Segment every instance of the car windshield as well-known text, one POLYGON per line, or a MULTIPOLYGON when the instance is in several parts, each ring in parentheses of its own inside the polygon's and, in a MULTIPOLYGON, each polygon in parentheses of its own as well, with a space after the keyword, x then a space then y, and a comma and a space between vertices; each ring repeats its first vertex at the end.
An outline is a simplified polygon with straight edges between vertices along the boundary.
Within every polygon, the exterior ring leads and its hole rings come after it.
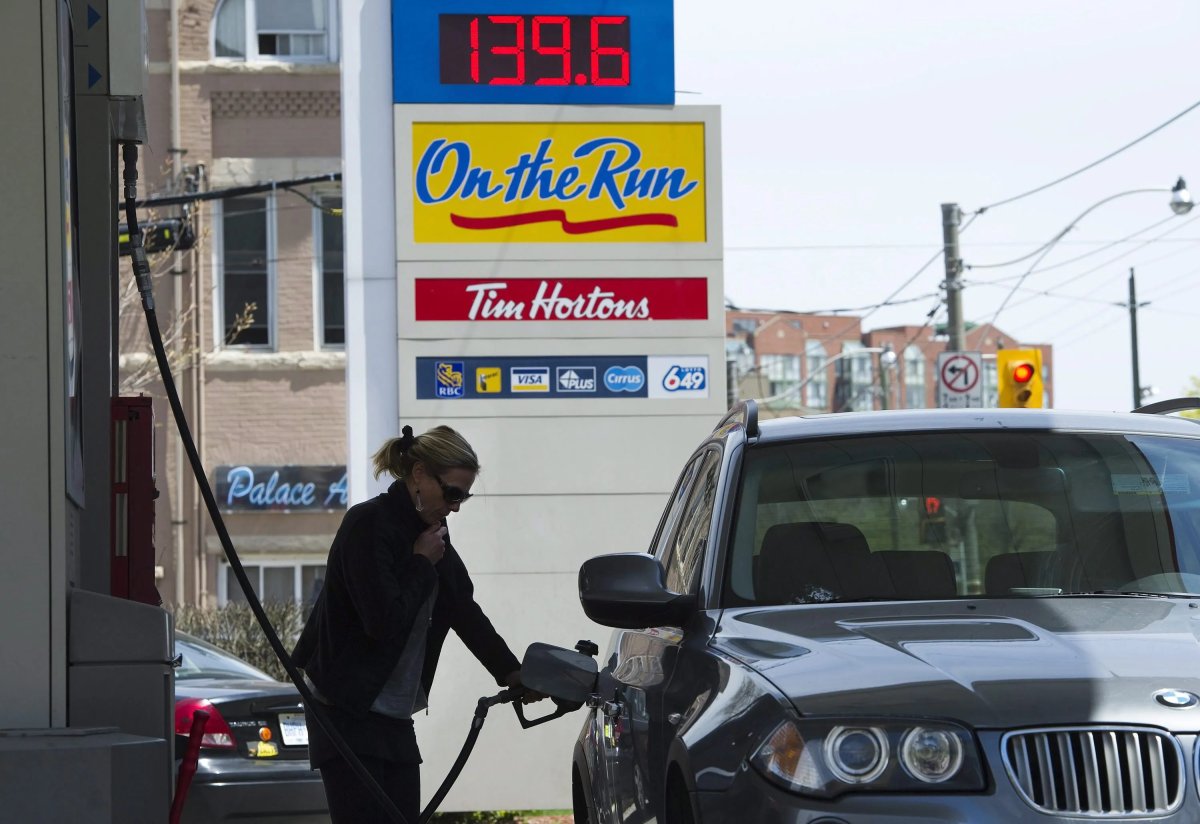
POLYGON ((746 451, 724 591, 725 605, 776 605, 849 601, 1052 596, 1118 592, 1200 594, 1200 439, 1096 433, 998 431, 918 433, 763 444, 746 451))
POLYGON ((233 679, 272 680, 271 676, 223 650, 198 638, 176 633, 176 652, 181 658, 181 664, 175 671, 176 679, 214 678, 233 679))

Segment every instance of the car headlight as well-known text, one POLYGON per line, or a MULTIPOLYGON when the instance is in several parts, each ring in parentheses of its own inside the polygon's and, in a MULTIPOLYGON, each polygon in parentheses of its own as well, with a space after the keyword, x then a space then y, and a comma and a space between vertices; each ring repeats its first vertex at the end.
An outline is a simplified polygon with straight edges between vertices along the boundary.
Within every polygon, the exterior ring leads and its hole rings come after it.
POLYGON ((774 729, 751 757, 751 763, 771 781, 791 791, 827 798, 853 791, 961 791, 981 790, 986 787, 978 747, 972 734, 966 728, 950 722, 896 719, 806 719, 784 722, 774 729))

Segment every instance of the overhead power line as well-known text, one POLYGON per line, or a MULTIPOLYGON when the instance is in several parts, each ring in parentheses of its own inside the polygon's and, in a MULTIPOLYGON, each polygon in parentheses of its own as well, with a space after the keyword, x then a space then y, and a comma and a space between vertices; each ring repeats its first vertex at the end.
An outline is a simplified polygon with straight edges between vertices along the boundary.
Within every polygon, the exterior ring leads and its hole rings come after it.
MULTIPOLYGON (((343 176, 340 172, 276 181, 268 181, 242 186, 176 195, 157 195, 135 201, 135 205, 139 208, 162 206, 182 205, 211 200, 220 200, 247 195, 280 190, 292 191, 296 187, 328 182, 340 182, 343 176)), ((304 197, 303 193, 292 192, 304 197)))
POLYGON ((1139 137, 1102 157, 1070 173, 1037 187, 1016 195, 979 208, 973 214, 981 214, 991 209, 1017 201, 1050 188, 1081 174, 1113 158, 1150 137, 1183 117, 1200 106, 1200 101, 1197 101, 1169 119, 1139 137))
MULTIPOLYGON (((1139 235, 1152 230, 1168 222, 1175 220, 1176 215, 1170 215, 1117 240, 1107 242, 1085 253, 1050 265, 1035 269, 1030 274, 1035 274, 1060 268, 1101 253, 1107 250, 1125 243, 1134 242, 1139 235)), ((999 283, 1009 281, 1018 276, 999 278, 988 281, 972 281, 976 283, 986 282, 999 283)), ((1004 264, 994 264, 986 266, 974 267, 970 265, 966 265, 966 269, 981 268, 994 268, 1004 264)), ((1141 243, 1135 250, 1143 247, 1146 243, 1141 243)), ((1145 242, 1155 242, 1156 238, 1145 242)))

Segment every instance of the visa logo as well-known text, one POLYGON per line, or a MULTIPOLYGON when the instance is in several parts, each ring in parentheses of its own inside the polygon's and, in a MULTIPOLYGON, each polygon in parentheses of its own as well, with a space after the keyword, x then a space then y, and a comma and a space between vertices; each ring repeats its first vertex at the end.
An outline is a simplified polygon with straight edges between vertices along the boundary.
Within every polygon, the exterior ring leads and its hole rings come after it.
POLYGON ((550 393, 550 371, 549 367, 510 367, 510 382, 511 390, 515 393, 550 393))

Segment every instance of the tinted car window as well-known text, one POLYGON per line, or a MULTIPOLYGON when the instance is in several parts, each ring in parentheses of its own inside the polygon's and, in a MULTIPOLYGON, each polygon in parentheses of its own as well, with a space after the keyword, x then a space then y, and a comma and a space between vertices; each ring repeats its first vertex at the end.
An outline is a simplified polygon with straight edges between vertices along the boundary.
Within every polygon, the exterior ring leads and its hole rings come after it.
POLYGON ((651 551, 661 561, 665 562, 666 556, 670 551, 677 524, 683 515, 703 456, 699 456, 692 459, 687 465, 680 476, 670 502, 666 508, 659 524, 651 551))
POLYGON ((720 466, 720 453, 715 450, 708 450, 698 461, 695 480, 692 484, 676 530, 670 539, 670 550, 664 561, 667 588, 674 592, 691 592, 695 590, 705 554, 713 512, 720 466))
POLYGON ((1186 438, 1062 432, 948 432, 848 438, 765 445, 749 453, 743 472, 725 592, 729 604, 768 604, 889 599, 934 599, 954 597, 1052 595, 1119 589, 1200 593, 1200 441, 1186 438))
POLYGON ((181 665, 175 670, 176 679, 201 678, 214 678, 272 680, 271 676, 223 650, 197 638, 176 634, 176 653, 181 656, 181 665))

